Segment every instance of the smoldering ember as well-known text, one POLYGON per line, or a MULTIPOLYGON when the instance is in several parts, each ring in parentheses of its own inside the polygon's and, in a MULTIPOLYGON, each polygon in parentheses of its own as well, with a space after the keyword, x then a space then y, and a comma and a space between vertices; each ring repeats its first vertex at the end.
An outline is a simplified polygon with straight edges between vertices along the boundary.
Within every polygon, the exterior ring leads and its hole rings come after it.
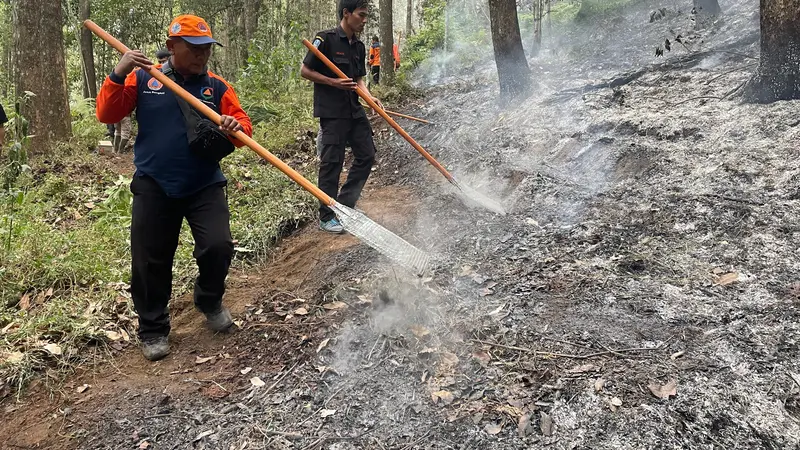
POLYGON ((12 449, 658 449, 800 449, 800 127, 799 0, 403 0, 312 2, 161 0, 17 0, 0 5, 3 64, 0 70, 4 128, 0 167, 0 447, 12 449), (233 147, 242 148, 210 158, 205 152, 233 147))

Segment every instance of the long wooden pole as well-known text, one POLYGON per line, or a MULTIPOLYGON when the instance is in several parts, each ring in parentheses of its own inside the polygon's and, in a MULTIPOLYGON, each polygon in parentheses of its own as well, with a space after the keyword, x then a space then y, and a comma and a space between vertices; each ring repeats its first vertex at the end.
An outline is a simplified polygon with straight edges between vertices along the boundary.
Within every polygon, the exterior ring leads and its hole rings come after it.
MULTIPOLYGON (((334 205, 335 201, 316 186, 243 132, 230 133, 237 139, 245 144, 260 156, 281 171, 323 203, 330 206, 334 205)), ((151 66, 148 73, 170 89, 192 106, 218 125, 221 123, 220 115, 185 90, 167 76, 151 66)), ((83 25, 118 51, 123 54, 130 51, 128 47, 112 36, 90 20, 85 20, 83 25)))
POLYGON ((387 114, 419 122, 426 124, 433 124, 433 123, 424 119, 419 118, 412 116, 389 110, 385 109, 384 110, 387 114))

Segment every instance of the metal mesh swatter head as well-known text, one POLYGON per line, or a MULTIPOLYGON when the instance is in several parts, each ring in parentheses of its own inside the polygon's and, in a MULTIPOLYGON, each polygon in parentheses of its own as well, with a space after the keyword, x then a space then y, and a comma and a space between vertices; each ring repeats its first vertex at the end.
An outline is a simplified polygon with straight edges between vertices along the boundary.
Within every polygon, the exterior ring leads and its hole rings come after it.
POLYGON ((420 275, 426 271, 430 262, 429 254, 418 249, 401 238, 370 219, 363 213, 335 202, 331 207, 336 214, 344 229, 364 242, 368 245, 395 262, 420 275))
POLYGON ((456 188, 459 191, 458 194, 467 206, 474 207, 481 207, 501 215, 505 215, 507 210, 497 201, 465 185, 459 183, 455 180, 451 180, 451 182, 456 188))

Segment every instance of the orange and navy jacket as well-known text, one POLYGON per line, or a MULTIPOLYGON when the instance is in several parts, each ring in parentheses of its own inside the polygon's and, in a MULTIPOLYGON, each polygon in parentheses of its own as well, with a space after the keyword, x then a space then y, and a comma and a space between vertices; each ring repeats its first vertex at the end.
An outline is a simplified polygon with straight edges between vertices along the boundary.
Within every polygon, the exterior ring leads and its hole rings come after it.
MULTIPOLYGON (((147 72, 137 68, 124 79, 112 72, 105 80, 96 100, 96 114, 99 121, 108 124, 116 123, 136 109, 138 125, 138 133, 134 146, 134 163, 136 167, 136 176, 152 177, 169 197, 180 198, 189 196, 213 184, 224 184, 226 180, 218 164, 195 156, 190 152, 185 121, 175 94, 147 72)), ((175 72, 175 78, 181 86, 219 114, 234 117, 241 125, 245 134, 252 136, 252 122, 243 110, 233 87, 215 73, 208 72, 185 79, 175 72)), ((233 144, 240 148, 244 143, 232 138, 233 144)), ((161 70, 162 65, 155 65, 156 69, 161 70)))
POLYGON ((370 47, 368 59, 369 65, 371 67, 380 66, 380 43, 373 42, 370 47))

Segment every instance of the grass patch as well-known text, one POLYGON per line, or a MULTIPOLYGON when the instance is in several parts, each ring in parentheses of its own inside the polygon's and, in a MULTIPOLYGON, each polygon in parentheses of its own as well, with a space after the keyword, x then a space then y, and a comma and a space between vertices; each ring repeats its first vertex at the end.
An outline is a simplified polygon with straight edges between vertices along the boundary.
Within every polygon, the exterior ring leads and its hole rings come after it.
MULTIPOLYGON (((129 189, 130 174, 118 175, 101 157, 85 152, 79 143, 78 149, 51 159, 38 158, 31 162, 33 170, 19 179, 21 195, 11 211, 8 202, 0 202, 0 240, 3 244, 0 248, 0 397, 21 389, 32 376, 46 368, 62 372, 96 354, 97 345, 106 343, 119 348, 135 340, 135 318, 127 289, 130 278, 130 247, 129 236, 131 196, 129 189)), ((223 161, 223 170, 229 179, 228 195, 232 218, 232 234, 238 245, 234 265, 240 267, 263 261, 282 234, 313 214, 314 199, 277 170, 265 164, 252 152, 245 148, 237 151, 223 161)), ((193 242, 188 226, 183 226, 174 268, 174 296, 189 292, 197 269, 192 256, 193 242)), ((313 155, 293 154, 293 165, 315 170, 313 155)), ((264 132, 264 124, 259 126, 259 134, 264 132)))
POLYGON ((602 16, 615 13, 641 0, 584 0, 580 3, 580 7, 572 18, 573 20, 579 22, 584 21, 596 16, 602 16))
POLYGON ((408 81, 409 71, 402 68, 395 72, 395 78, 393 84, 389 85, 383 84, 376 85, 374 84, 370 87, 370 91, 374 96, 378 97, 387 109, 392 105, 402 104, 410 100, 421 97, 422 93, 421 90, 414 87, 408 81))

